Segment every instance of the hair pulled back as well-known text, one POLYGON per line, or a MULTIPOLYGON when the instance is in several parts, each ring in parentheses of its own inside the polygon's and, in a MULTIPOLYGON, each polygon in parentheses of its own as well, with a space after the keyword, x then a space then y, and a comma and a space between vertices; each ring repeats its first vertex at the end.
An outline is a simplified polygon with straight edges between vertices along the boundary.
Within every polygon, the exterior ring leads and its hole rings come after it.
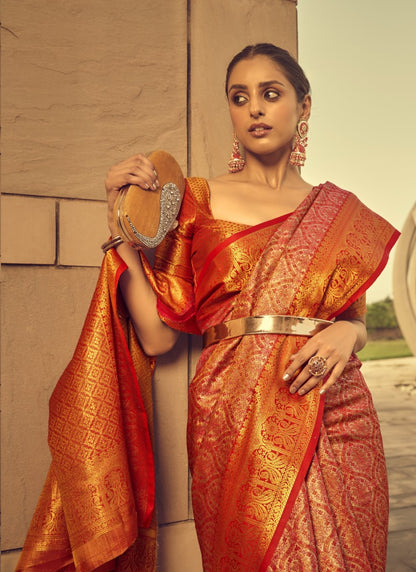
POLYGON ((310 84, 302 69, 295 59, 285 50, 270 43, 259 43, 254 45, 249 45, 236 54, 229 64, 227 69, 225 87, 226 93, 228 96, 228 84, 231 73, 236 64, 243 60, 250 59, 256 56, 261 55, 267 56, 279 66, 281 67, 284 73, 294 88, 299 102, 303 101, 304 97, 310 92, 310 84))

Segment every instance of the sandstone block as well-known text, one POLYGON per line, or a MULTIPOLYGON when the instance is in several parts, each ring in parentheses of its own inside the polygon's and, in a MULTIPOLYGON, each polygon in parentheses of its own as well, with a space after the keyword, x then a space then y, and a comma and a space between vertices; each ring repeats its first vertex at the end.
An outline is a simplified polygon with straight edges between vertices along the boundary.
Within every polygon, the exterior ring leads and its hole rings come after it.
POLYGON ((107 240, 109 233, 107 225, 107 204, 96 201, 62 200, 59 204, 59 228, 60 232, 58 264, 65 266, 100 266, 103 258, 103 253, 100 247, 103 242, 107 240))
POLYGON ((26 197, 14 195, 3 195, 1 200, 2 204, 1 215, 1 230, 2 262, 13 264, 55 264, 56 246, 56 205, 53 199, 26 197))

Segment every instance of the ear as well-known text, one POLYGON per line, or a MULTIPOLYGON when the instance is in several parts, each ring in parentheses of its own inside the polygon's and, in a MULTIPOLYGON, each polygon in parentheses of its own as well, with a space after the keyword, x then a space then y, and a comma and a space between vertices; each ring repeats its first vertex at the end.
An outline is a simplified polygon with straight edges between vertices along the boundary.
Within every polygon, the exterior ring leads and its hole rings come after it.
POLYGON ((311 108, 311 98, 310 94, 307 94, 304 98, 303 103, 302 101, 299 105, 299 113, 300 111, 299 119, 308 120, 310 116, 311 108))

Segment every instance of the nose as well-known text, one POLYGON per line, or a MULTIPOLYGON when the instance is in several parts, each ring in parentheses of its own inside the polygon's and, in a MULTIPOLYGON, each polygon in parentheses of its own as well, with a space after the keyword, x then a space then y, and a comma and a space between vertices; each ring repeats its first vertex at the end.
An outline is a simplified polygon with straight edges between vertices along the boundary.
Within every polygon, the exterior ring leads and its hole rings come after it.
POLYGON ((264 115, 264 112, 262 108, 261 101, 258 97, 252 97, 250 100, 250 115, 254 118, 264 115))

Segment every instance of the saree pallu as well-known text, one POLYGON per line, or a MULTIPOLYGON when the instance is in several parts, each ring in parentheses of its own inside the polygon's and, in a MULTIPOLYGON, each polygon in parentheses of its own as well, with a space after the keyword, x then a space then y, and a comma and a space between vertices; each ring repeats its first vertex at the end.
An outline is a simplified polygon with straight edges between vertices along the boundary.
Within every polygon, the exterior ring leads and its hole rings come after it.
MULTIPOLYGON (((356 357, 352 356, 344 373, 323 401, 317 388, 304 396, 290 394, 282 376, 291 355, 302 347, 306 337, 261 334, 221 341, 203 351, 190 387, 188 441, 194 514, 205 572, 296 570, 319 571, 384 570, 388 509, 386 471, 378 421, 356 357)), ((223 320, 253 315, 280 314, 331 319, 339 315, 354 319, 354 304, 382 270, 398 233, 385 221, 361 204, 356 197, 328 183, 315 188, 294 212, 276 222, 275 229, 264 242, 264 225, 241 230, 218 244, 210 238, 214 231, 206 226, 200 211, 208 211, 206 183, 198 179, 187 181, 195 198, 187 218, 193 223, 180 225, 179 232, 187 246, 182 253, 174 236, 166 246, 174 256, 169 258, 162 247, 155 268, 160 272, 153 285, 162 300, 158 307, 165 322, 175 327, 205 329, 223 320), (236 282, 245 273, 240 293, 230 296, 221 291, 220 284, 236 282), (193 291, 184 296, 189 280, 187 257, 192 259, 193 291), (255 245, 260 234, 263 241, 256 250, 255 245), (178 275, 182 281, 178 298, 178 275)))
POLYGON ((48 440, 52 456, 51 466, 28 533, 16 570, 30 570, 42 572, 72 571, 131 572, 156 570, 156 534, 154 512, 154 471, 152 445, 152 415, 151 384, 153 361, 142 353, 117 293, 118 279, 126 267, 114 250, 105 255, 98 281, 83 329, 73 357, 60 379, 50 399, 49 435, 48 440))

